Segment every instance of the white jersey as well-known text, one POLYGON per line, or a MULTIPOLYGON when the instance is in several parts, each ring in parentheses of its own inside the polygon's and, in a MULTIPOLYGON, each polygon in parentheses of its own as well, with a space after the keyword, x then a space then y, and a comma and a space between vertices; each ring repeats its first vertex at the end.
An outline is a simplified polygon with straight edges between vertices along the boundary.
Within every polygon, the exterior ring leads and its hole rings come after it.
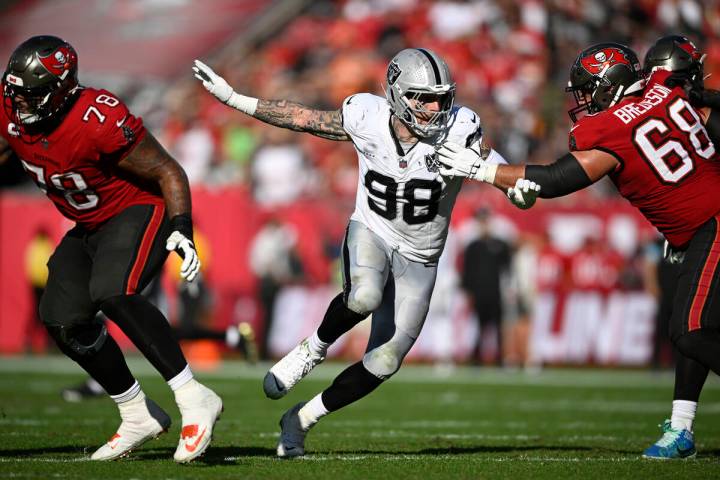
POLYGON ((350 219, 360 222, 381 238, 391 247, 410 260, 425 263, 435 263, 442 253, 447 235, 452 210, 464 178, 442 176, 438 171, 435 153, 435 145, 447 139, 467 147, 481 141, 482 133, 479 116, 470 109, 456 106, 450 116, 448 130, 441 139, 421 140, 405 153, 391 130, 391 114, 389 105, 385 98, 366 93, 360 93, 347 97, 342 106, 343 126, 355 145, 359 162, 359 178, 355 209, 350 219))

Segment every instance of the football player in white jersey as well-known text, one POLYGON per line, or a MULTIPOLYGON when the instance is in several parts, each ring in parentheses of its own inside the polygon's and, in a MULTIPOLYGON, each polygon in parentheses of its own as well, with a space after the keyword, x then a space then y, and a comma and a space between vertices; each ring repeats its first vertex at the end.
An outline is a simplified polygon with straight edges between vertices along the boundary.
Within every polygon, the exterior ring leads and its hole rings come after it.
MULTIPOLYGON (((482 131, 479 116, 470 109, 454 105, 455 87, 446 62, 429 49, 414 48, 400 51, 388 65, 385 98, 367 93, 350 95, 336 111, 321 111, 285 100, 264 100, 238 94, 219 76, 197 59, 193 70, 206 89, 224 103, 269 124, 339 141, 352 141, 357 151, 359 172, 356 206, 348 225, 343 246, 344 289, 330 304, 319 328, 270 369, 264 380, 265 394, 272 399, 281 398, 318 364, 324 360, 328 347, 360 321, 373 314, 370 338, 363 359, 340 373, 329 387, 309 401, 296 404, 281 417, 280 426, 282 431, 276 454, 282 458, 303 455, 306 432, 321 418, 365 396, 396 372, 420 333, 427 314, 436 276, 437 263, 445 244, 451 213, 464 178, 441 175, 435 149, 447 141, 470 148, 488 163, 506 163, 502 156, 482 143, 482 131)), ((508 194, 515 205, 527 209, 522 193, 537 186, 519 182, 508 194)))

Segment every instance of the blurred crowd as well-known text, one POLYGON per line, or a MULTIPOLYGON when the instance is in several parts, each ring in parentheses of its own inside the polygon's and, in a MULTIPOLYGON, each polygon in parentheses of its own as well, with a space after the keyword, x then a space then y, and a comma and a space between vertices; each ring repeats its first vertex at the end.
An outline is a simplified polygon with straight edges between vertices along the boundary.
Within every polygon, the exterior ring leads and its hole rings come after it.
MULTIPOLYGON (((648 46, 662 34, 684 32, 708 53, 706 71, 709 85, 720 86, 720 2, 687 0, 573 0, 535 1, 478 0, 460 1, 395 0, 326 0, 313 2, 308 10, 248 54, 227 50, 206 60, 241 93, 267 99, 289 99, 328 110, 338 109, 345 97, 358 92, 382 94, 388 60, 402 48, 420 46, 435 50, 448 61, 458 86, 457 102, 469 106, 481 114, 486 140, 512 162, 548 163, 567 148, 569 96, 563 92, 570 66, 581 49, 598 41, 618 41, 632 46, 642 59, 648 46)), ((351 143, 334 142, 266 126, 218 103, 190 78, 167 92, 159 124, 163 141, 183 164, 193 183, 230 183, 248 185, 260 205, 274 209, 303 196, 331 198, 342 208, 351 207, 357 181, 355 156, 351 143)), ((614 189, 602 181, 594 190, 599 195, 615 195, 614 189)))
MULTIPOLYGON (((564 91, 570 66, 581 49, 599 41, 616 41, 630 45, 642 59, 646 50, 659 36, 669 33, 684 33, 708 54, 705 70, 708 86, 720 88, 720 1, 672 0, 519 0, 430 1, 426 0, 318 0, 267 40, 249 49, 224 48, 204 59, 240 93, 265 99, 288 99, 321 109, 336 110, 345 97, 361 91, 382 95, 388 59, 405 47, 430 47, 447 60, 458 86, 456 101, 480 113, 486 141, 511 162, 549 163, 567 150, 570 98, 564 91)), ((357 182, 357 158, 351 142, 335 142, 269 126, 218 103, 190 74, 168 87, 158 107, 143 117, 153 132, 183 166, 194 188, 236 187, 250 192, 255 206, 267 221, 248 238, 248 261, 255 280, 254 297, 262 320, 256 324, 260 358, 269 357, 268 339, 276 298, 285 286, 312 283, 310 264, 320 262, 298 246, 306 232, 276 214, 299 201, 319 202, 324 209, 311 215, 346 219, 354 205, 357 182)), ((487 355, 478 343, 471 354, 474 360, 500 364, 500 350, 511 348, 504 355, 527 360, 528 323, 537 292, 585 288, 605 294, 615 289, 644 291, 658 299, 662 317, 662 290, 670 290, 659 273, 661 255, 655 239, 640 239, 620 255, 608 239, 593 237, 568 253, 546 236, 501 234, 501 242, 470 235, 452 258, 460 278, 450 287, 463 290, 471 303, 490 316, 477 315, 480 327, 497 333, 487 355), (499 291, 506 276, 515 282, 516 299, 510 312, 499 291), (513 327, 502 329, 501 319, 513 318, 513 327), (484 268, 472 270, 462 263, 469 261, 484 268), (468 278, 471 271, 486 278, 468 278), (493 292, 482 298, 477 292, 493 292)), ((570 196, 562 205, 598 203, 608 196, 619 196, 606 179, 585 192, 570 196)), ((338 259, 343 224, 318 250, 329 266, 338 259)), ((662 363, 666 327, 658 323, 653 363, 662 363)), ((194 322, 224 326, 236 320, 213 318, 194 322)), ((482 186, 468 184, 463 190, 478 193, 482 186)))

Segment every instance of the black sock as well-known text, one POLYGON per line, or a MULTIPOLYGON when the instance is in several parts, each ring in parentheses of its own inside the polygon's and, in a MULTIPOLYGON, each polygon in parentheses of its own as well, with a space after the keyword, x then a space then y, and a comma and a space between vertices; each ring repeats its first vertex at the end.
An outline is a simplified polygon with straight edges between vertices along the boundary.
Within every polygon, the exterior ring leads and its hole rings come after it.
POLYGON ((334 343, 339 337, 351 329, 358 323, 367 317, 370 314, 358 314, 351 310, 344 304, 343 297, 343 292, 332 300, 327 310, 322 322, 317 331, 318 336, 321 341, 330 344, 334 343))
POLYGON ((330 387, 322 392, 322 401, 327 410, 331 412, 335 411, 366 396, 379 386, 383 381, 371 373, 366 369, 361 361, 352 365, 338 375, 335 379, 330 387))
POLYGON ((176 339, 173 335, 172 330, 162 313, 143 296, 136 294, 132 295, 119 295, 104 301, 100 308, 104 314, 114 321, 166 380, 170 380, 178 374, 187 366, 187 362, 176 339))
POLYGON ((720 332, 706 328, 702 328, 685 333, 674 339, 675 344, 681 354, 695 360, 705 367, 720 375, 720 332))
POLYGON ((674 400, 685 400, 697 402, 710 370, 697 361, 679 354, 676 361, 675 378, 674 400))
POLYGON ((129 370, 122 353, 118 345, 112 337, 108 335, 103 345, 96 353, 89 355, 72 355, 71 358, 77 362, 90 376, 98 382, 109 395, 118 395, 126 392, 133 386, 136 380, 129 370))

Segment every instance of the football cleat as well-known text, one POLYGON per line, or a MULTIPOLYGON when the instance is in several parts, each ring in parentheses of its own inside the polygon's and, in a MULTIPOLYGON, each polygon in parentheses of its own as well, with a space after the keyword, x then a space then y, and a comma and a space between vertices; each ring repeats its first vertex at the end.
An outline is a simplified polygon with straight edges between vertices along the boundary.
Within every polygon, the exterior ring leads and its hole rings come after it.
POLYGON ((171 422, 170 417, 153 401, 143 395, 138 402, 134 399, 119 406, 122 422, 116 433, 105 444, 92 454, 91 460, 102 461, 112 460, 126 456, 133 450, 149 440, 157 437, 169 429, 171 422))
POLYGON ((267 397, 273 399, 278 399, 284 396, 303 378, 316 366, 326 359, 324 355, 317 355, 310 351, 308 339, 305 339, 284 357, 270 368, 264 379, 263 385, 264 391, 267 397))
POLYGON ((663 460, 676 459, 685 459, 695 457, 696 452, 693 433, 686 429, 672 429, 670 420, 665 420, 661 426, 663 434, 659 440, 644 451, 642 458, 663 460))
POLYGON ((278 457, 283 458, 291 458, 301 456, 305 454, 304 445, 305 437, 308 430, 302 428, 299 416, 299 410, 304 406, 306 402, 302 402, 297 404, 287 411, 282 417, 279 423, 281 429, 281 433, 276 452, 278 457))
POLYGON ((178 406, 182 416, 182 427, 180 440, 174 456, 175 461, 181 463, 187 463, 202 455, 208 448, 212 438, 213 428, 223 409, 221 398, 211 390, 201 384, 197 383, 191 387, 193 391, 184 394, 182 399, 177 400, 178 406))
POLYGON ((62 398, 68 402, 77 403, 89 399, 105 397, 105 390, 94 380, 90 378, 88 380, 76 386, 66 388, 61 391, 62 398))

